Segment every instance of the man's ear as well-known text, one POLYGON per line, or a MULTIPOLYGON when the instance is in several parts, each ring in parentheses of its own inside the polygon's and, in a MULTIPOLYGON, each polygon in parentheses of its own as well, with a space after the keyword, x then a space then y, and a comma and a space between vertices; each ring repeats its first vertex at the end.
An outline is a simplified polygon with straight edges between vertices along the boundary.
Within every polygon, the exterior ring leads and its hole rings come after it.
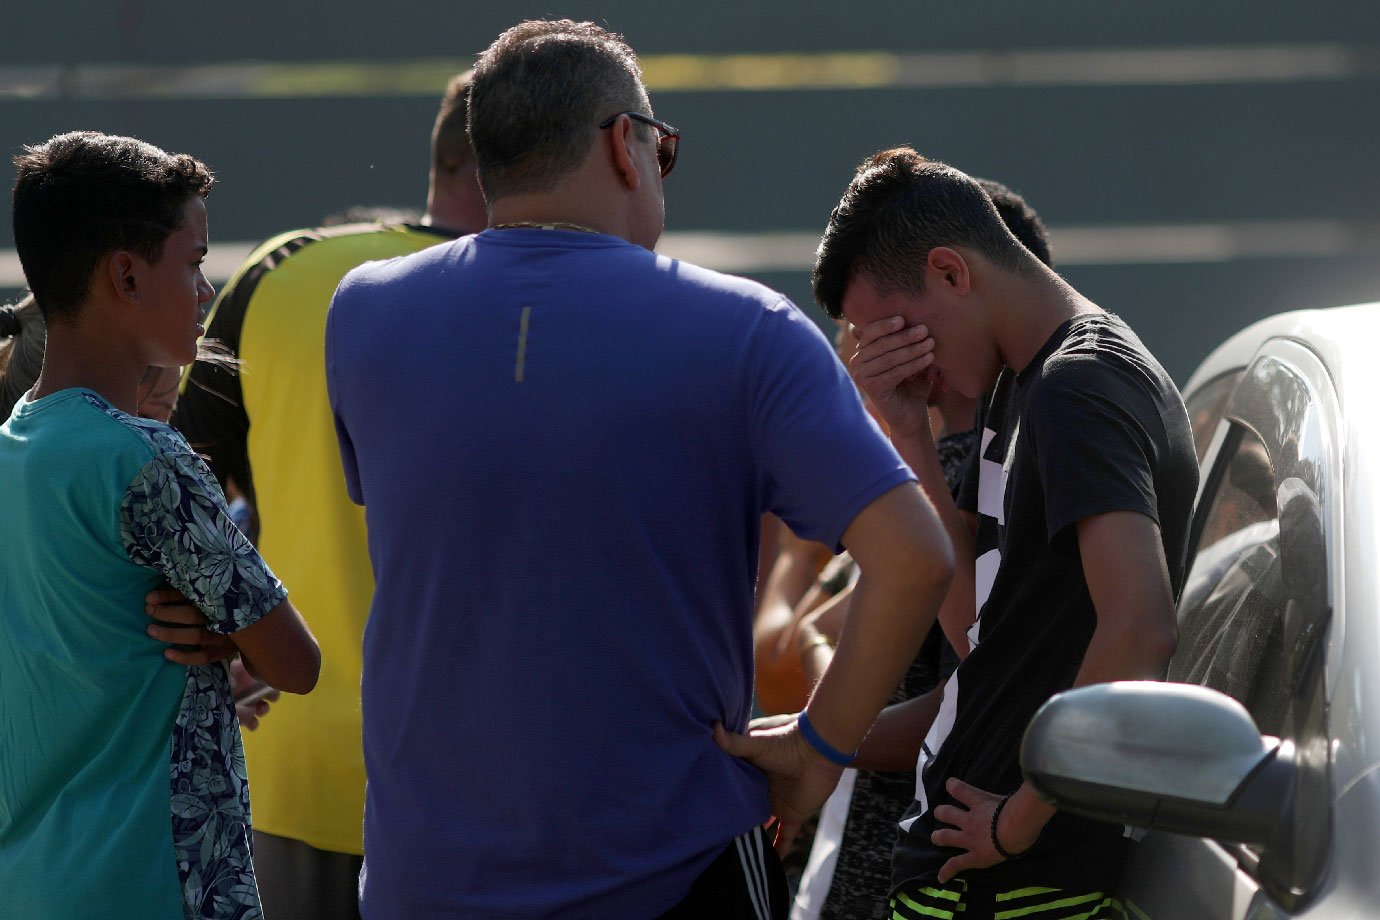
POLYGON ((616 173, 629 190, 636 190, 642 180, 633 160, 630 144, 636 139, 634 135, 635 127, 631 119, 625 115, 620 115, 612 126, 607 130, 609 150, 616 173))
POLYGON ((933 275, 937 275, 939 281, 945 285, 954 293, 961 296, 968 294, 971 288, 971 277, 968 264, 959 252, 949 247, 936 247, 931 250, 927 259, 927 267, 933 275))
POLYGON ((132 302, 139 300, 139 288, 138 261, 133 254, 125 250, 116 250, 105 257, 105 275, 115 296, 123 300, 132 302))

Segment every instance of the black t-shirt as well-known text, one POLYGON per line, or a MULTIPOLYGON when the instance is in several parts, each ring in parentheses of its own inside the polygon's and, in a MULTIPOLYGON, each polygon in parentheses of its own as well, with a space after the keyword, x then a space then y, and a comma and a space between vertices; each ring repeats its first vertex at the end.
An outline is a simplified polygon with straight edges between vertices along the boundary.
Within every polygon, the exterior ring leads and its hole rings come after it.
MULTIPOLYGON (((1075 525, 1082 518, 1114 511, 1136 511, 1158 522, 1174 592, 1182 585, 1186 547, 1198 470, 1187 413, 1175 385, 1126 324, 1110 313, 1080 314, 1060 327, 1020 375, 1004 370, 980 419, 982 443, 971 459, 957 504, 978 514, 976 588, 979 617, 968 635, 976 643, 946 688, 945 701, 926 742, 920 797, 905 814, 893 858, 893 886, 909 881, 934 882, 943 863, 959 851, 932 845, 933 807, 952 801, 943 787, 950 776, 997 795, 1010 793, 1020 785, 1019 744, 1031 716, 1051 695, 1072 686, 1097 620, 1082 570, 1075 525)), ((1000 891, 1031 885, 1088 891, 1112 889, 1124 855, 1124 828, 1057 813, 1025 857, 963 875, 971 887, 1000 891)))

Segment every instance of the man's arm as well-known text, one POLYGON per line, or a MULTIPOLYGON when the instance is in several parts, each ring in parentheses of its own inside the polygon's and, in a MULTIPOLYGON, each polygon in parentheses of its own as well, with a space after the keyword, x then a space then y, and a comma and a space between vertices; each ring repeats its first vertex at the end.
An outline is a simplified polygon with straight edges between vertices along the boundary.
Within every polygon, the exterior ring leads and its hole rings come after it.
MULTIPOLYGON (((856 768, 884 772, 910 771, 915 769, 921 748, 942 703, 944 680, 940 685, 923 695, 889 706, 882 710, 858 750, 857 758, 852 765, 856 768)), ((832 661, 834 647, 851 607, 852 590, 850 586, 801 620, 796 629, 794 637, 807 683, 813 688, 832 661)))
POLYGON ((954 503, 936 450, 928 411, 929 381, 924 377, 932 361, 934 342, 924 325, 905 327, 900 316, 871 322, 859 331, 859 348, 849 362, 850 373, 887 422, 893 446, 911 468, 936 511, 953 548, 954 576, 938 616, 946 637, 961 659, 967 655, 970 645, 966 633, 976 619, 975 582, 975 520, 971 514, 965 518, 954 503))
MULTIPOLYGON (((810 699, 806 712, 818 735, 836 751, 855 751, 884 704, 900 682, 932 624, 952 574, 952 553, 935 512, 917 487, 907 484, 891 489, 865 507, 847 527, 842 539, 862 571, 854 592, 852 610, 832 660, 810 699)), ((726 751, 756 764, 769 775, 771 807, 778 821, 777 847, 785 850, 797 834, 801 823, 821 805, 836 784, 842 768, 824 757, 804 739, 796 723, 745 735, 732 735, 718 727, 715 738, 726 751)))
MULTIPOLYGON (((807 648, 803 643, 817 637, 832 646, 837 644, 852 605, 854 586, 850 584, 832 596, 823 596, 822 602, 807 611, 803 602, 797 612, 793 638, 798 652, 804 659, 807 648), (802 632, 809 635, 803 637, 802 632)), ((806 672, 812 687, 823 671, 822 667, 813 672, 807 667, 806 672)))
MULTIPOLYGON (((1073 687, 1118 680, 1161 679, 1177 644, 1177 624, 1171 584, 1157 523, 1138 512, 1120 511, 1086 517, 1077 522, 1077 539, 1084 573, 1096 614, 1096 625, 1073 687)), ((951 778, 947 789, 963 807, 943 804, 934 810, 937 822, 954 826, 936 830, 931 837, 936 845, 961 848, 966 852, 949 860, 940 870, 941 883, 968 869, 988 867, 1002 861, 992 842, 992 814, 1003 798, 951 778)), ((1033 846, 1055 809, 1040 801, 1025 783, 1020 786, 1002 810, 996 834, 1006 852, 1018 854, 1033 846)))

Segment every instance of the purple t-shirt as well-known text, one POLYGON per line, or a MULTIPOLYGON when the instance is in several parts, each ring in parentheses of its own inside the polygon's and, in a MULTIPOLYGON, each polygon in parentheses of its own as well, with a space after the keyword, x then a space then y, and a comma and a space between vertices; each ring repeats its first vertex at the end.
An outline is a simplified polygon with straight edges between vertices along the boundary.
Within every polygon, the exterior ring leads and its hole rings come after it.
POLYGON ((833 546, 862 507, 913 476, 873 423, 821 332, 784 297, 755 283, 670 260, 608 235, 504 228, 351 271, 336 293, 327 328, 328 379, 350 495, 365 505, 376 592, 364 640, 364 744, 368 779, 362 907, 367 920, 414 920, 418 917, 650 918, 673 906, 724 845, 769 815, 764 776, 713 745, 711 725, 744 728, 753 698, 752 618, 759 515, 772 510, 803 536, 833 546))

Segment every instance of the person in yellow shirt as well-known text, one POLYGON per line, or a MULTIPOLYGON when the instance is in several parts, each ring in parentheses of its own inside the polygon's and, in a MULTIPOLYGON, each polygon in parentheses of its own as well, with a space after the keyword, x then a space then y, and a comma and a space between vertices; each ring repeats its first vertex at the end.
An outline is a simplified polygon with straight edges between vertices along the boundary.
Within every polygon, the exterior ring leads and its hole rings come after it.
POLYGON ((376 222, 291 231, 269 240, 253 252, 220 294, 207 324, 207 335, 238 358, 238 364, 193 365, 187 375, 173 422, 208 460, 222 485, 233 484, 251 506, 250 531, 265 559, 294 586, 296 600, 320 640, 325 662, 317 692, 298 706, 280 702, 244 742, 249 773, 254 786, 255 856, 265 916, 297 919, 358 917, 356 887, 361 862, 365 774, 361 746, 360 684, 362 636, 374 589, 362 510, 347 497, 326 389, 324 335, 328 305, 341 277, 361 263, 410 253, 485 227, 486 213, 465 128, 469 74, 461 74, 448 85, 434 128, 427 212, 420 224, 376 222))

